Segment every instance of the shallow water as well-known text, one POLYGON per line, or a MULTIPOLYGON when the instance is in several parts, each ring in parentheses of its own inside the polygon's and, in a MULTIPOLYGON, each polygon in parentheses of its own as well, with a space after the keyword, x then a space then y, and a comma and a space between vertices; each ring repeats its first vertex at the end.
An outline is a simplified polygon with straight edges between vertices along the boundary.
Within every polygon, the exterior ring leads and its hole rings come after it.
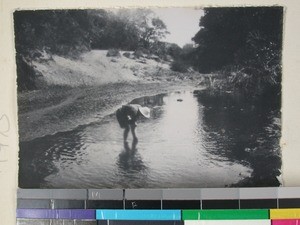
POLYGON ((279 186, 276 177, 280 168, 279 139, 280 125, 276 125, 277 111, 270 107, 246 103, 243 99, 232 99, 232 97, 212 98, 197 92, 178 92, 136 99, 131 102, 151 107, 151 118, 140 121, 137 128, 137 133, 139 140, 137 145, 133 146, 131 135, 129 135, 128 145, 123 145, 123 131, 119 126, 114 115, 109 115, 98 122, 79 127, 74 130, 40 138, 27 142, 20 143, 20 163, 19 186, 33 188, 163 188, 204 187, 247 186, 279 186))

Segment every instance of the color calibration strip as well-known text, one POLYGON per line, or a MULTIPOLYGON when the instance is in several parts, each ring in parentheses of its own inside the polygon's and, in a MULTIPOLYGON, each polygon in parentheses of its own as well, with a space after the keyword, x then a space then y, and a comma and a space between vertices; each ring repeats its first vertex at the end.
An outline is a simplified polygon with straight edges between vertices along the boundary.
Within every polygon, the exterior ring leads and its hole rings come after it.
POLYGON ((17 220, 18 225, 36 224, 47 225, 57 224, 94 225, 117 225, 160 224, 164 225, 173 224, 204 224, 243 224, 272 224, 276 225, 295 224, 300 224, 300 188, 208 188, 206 189, 130 189, 126 190, 120 189, 22 189, 18 189, 17 220))
POLYGON ((300 209, 275 209, 266 210, 268 209, 256 210, 75 210, 72 209, 68 210, 57 210, 35 209, 17 209, 17 218, 44 219, 79 219, 102 220, 173 220, 257 220, 276 219, 280 220, 289 219, 300 219, 300 209))
POLYGON ((36 209, 17 209, 17 219, 41 219, 70 220, 90 220, 90 222, 94 221, 96 225, 97 220, 102 221, 155 221, 169 221, 167 222, 176 221, 184 221, 184 224, 218 224, 221 222, 224 224, 231 222, 231 224, 287 224, 298 224, 300 221, 300 209, 295 209, 245 210, 58 210, 36 209))

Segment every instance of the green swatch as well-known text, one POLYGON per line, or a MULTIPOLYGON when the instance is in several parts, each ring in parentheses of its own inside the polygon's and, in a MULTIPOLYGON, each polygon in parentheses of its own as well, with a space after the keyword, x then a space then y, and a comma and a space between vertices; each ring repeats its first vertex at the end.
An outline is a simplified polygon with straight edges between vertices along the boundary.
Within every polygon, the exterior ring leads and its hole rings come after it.
POLYGON ((241 220, 262 219, 269 219, 269 210, 263 210, 265 209, 259 210, 246 210, 242 209, 240 210, 182 210, 182 220, 241 220))

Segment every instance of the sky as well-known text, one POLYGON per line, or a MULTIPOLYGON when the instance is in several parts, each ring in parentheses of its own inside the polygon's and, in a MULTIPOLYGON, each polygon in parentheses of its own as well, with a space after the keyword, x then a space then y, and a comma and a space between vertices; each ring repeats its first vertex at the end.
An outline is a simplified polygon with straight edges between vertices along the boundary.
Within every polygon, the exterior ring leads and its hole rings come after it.
POLYGON ((186 8, 158 8, 156 9, 152 9, 161 20, 166 24, 167 28, 170 33, 164 41, 177 44, 181 47, 188 43, 193 43, 191 39, 199 30, 199 24, 200 18, 204 15, 204 11, 202 9, 186 8))

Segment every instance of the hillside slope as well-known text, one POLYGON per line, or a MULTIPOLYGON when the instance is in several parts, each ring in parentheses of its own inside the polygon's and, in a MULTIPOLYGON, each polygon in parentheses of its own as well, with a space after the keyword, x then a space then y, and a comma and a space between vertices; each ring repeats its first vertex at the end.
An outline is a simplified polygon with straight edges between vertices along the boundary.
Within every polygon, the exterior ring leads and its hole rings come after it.
POLYGON ((128 58, 122 55, 118 57, 107 57, 107 50, 93 50, 83 54, 77 59, 70 59, 55 55, 51 56, 44 56, 49 60, 36 60, 32 62, 36 70, 43 75, 41 78, 47 85, 65 85, 73 87, 85 85, 98 85, 128 81, 137 81, 144 78, 147 74, 155 72, 155 70, 160 70, 161 68, 168 69, 169 65, 166 63, 159 63, 152 59, 145 58, 141 59, 128 58))

